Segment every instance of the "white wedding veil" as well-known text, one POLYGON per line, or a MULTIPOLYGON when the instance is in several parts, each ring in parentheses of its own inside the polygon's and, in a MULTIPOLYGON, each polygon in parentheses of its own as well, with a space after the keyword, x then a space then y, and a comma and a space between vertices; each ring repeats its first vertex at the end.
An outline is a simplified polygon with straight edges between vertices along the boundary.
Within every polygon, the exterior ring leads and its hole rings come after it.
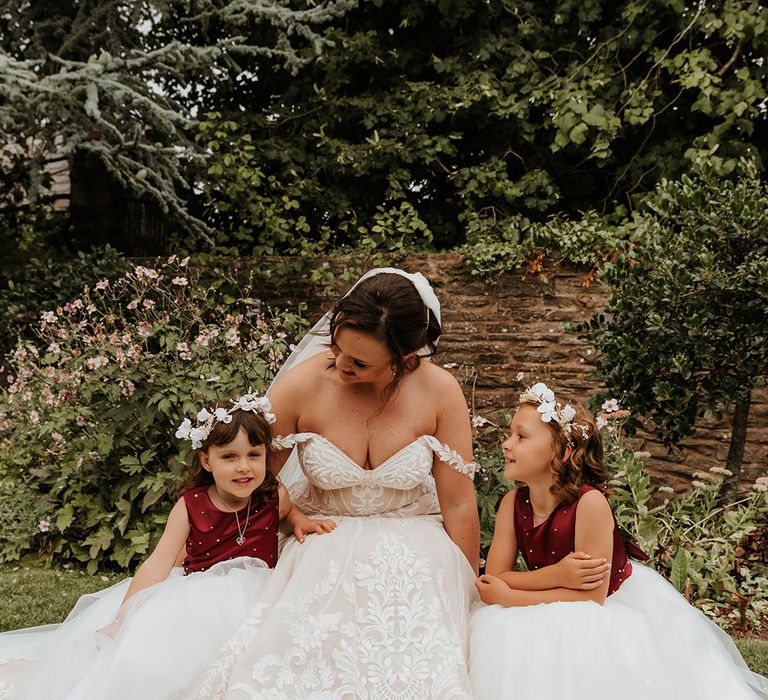
MULTIPOLYGON (((292 352, 283 364, 267 390, 267 395, 277 384, 287 371, 295 366, 327 349, 329 336, 332 311, 328 311, 321 318, 294 348, 292 352)), ((440 303, 427 279, 420 273, 409 273, 397 268, 386 267, 372 269, 361 276, 350 289, 345 296, 364 280, 379 274, 388 273, 400 275, 411 281, 419 294, 426 308, 433 313, 438 324, 441 325, 441 314, 440 303)), ((280 480, 288 487, 302 478, 295 447, 280 473, 280 480)), ((417 354, 428 354, 423 347, 417 354)), ((425 323, 428 323, 428 314, 425 314, 425 323)))

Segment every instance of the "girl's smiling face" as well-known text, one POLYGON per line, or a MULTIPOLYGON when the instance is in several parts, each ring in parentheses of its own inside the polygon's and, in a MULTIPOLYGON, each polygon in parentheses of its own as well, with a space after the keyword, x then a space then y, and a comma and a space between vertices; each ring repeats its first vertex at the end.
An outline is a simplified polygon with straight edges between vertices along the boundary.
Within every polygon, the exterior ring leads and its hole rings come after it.
POLYGON ((246 431, 241 428, 233 440, 223 445, 211 445, 206 452, 200 452, 200 461, 203 467, 212 474, 214 482, 209 489, 209 494, 213 495, 228 508, 240 509, 245 506, 254 490, 262 484, 266 475, 266 464, 267 450, 265 445, 251 445, 246 431))
POLYGON ((504 474, 507 479, 519 481, 526 483, 544 478, 551 477, 551 466, 555 451, 554 439, 550 428, 541 420, 541 416, 534 405, 524 404, 518 408, 511 422, 509 437, 502 443, 504 458, 504 474))

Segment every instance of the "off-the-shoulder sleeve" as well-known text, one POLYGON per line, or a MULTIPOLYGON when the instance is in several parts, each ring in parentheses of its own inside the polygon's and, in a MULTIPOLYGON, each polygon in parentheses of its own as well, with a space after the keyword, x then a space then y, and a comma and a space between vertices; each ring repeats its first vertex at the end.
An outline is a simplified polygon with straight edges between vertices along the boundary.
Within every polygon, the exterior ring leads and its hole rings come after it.
POLYGON ((433 436, 429 435, 423 435, 424 439, 440 460, 452 467, 456 471, 463 474, 471 479, 474 477, 474 473, 479 469, 479 465, 474 462, 468 462, 463 459, 459 453, 451 449, 448 445, 441 442, 433 436))
POLYGON ((300 433, 296 433, 285 436, 276 436, 272 441, 272 448, 277 451, 288 449, 291 449, 299 443, 305 442, 315 436, 317 434, 310 432, 304 432, 300 433))

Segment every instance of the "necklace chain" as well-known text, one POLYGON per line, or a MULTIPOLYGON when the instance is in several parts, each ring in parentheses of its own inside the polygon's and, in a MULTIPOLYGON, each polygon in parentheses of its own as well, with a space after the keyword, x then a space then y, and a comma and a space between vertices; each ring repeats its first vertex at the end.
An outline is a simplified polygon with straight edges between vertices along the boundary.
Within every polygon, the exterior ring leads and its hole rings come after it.
MULTIPOLYGON (((249 519, 252 496, 249 496, 245 521, 243 527, 241 528, 237 509, 230 512, 234 514, 238 531, 238 535, 236 538, 236 543, 241 547, 245 542, 244 534, 247 528, 249 519)), ((222 504, 225 505, 223 502, 222 500, 222 504)))
POLYGON ((557 505, 556 505, 549 511, 544 514, 540 514, 533 510, 532 503, 531 505, 533 514, 537 517, 543 519, 549 516, 557 507, 557 505))

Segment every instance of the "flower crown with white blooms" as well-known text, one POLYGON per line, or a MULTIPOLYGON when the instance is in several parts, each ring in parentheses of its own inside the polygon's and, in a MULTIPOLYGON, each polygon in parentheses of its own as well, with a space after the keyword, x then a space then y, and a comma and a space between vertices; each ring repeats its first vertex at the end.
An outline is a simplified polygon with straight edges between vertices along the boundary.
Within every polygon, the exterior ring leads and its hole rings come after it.
POLYGON ((250 411, 256 413, 261 413, 268 423, 274 423, 276 418, 272 411, 271 403, 266 396, 260 396, 255 393, 248 393, 232 400, 230 408, 218 407, 211 412, 204 408, 196 415, 197 424, 194 428, 189 418, 185 418, 176 431, 175 436, 180 439, 191 440, 193 449, 199 449, 210 433, 214 425, 219 422, 227 424, 232 421, 232 414, 236 411, 250 411))
POLYGON ((519 398, 518 403, 537 404, 537 409, 543 422, 548 423, 554 420, 566 434, 569 443, 573 443, 573 431, 576 430, 585 441, 589 436, 589 428, 588 424, 574 423, 573 419, 577 410, 568 404, 563 406, 555 400, 555 394, 546 384, 539 382, 526 390, 519 398))

